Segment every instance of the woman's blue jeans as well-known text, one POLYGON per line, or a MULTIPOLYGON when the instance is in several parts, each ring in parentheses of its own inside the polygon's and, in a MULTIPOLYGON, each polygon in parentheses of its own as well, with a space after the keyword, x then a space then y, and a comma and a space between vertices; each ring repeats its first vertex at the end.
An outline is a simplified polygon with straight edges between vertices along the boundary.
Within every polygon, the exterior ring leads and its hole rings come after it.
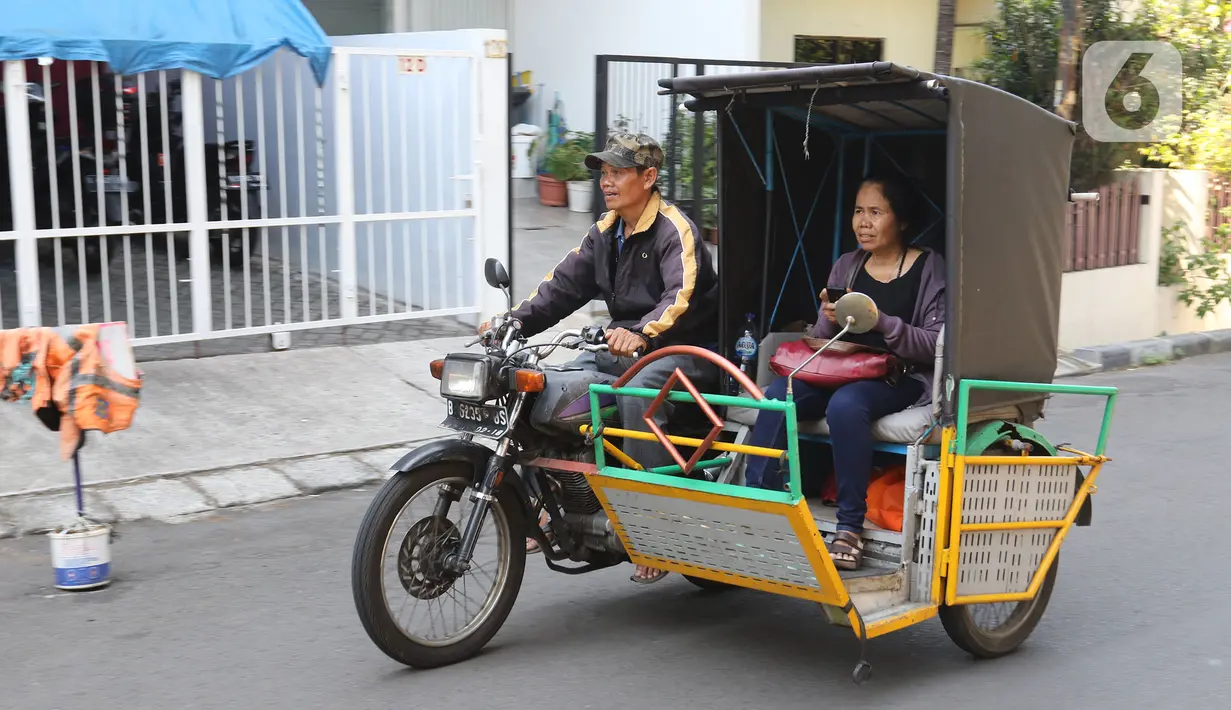
MULTIPOLYGON (((877 419, 905 409, 915 403, 923 393, 923 384, 915 379, 903 376, 895 386, 881 380, 866 380, 849 383, 834 391, 813 387, 796 379, 792 389, 798 422, 827 418, 833 452, 838 495, 838 529, 862 534, 867 508, 866 496, 873 462, 874 444, 871 427, 877 419)), ((753 446, 783 449, 788 445, 784 413, 760 410, 750 441, 753 446)), ((782 491, 785 485, 779 461, 768 457, 749 456, 745 476, 747 486, 782 491)), ((786 377, 778 377, 764 392, 768 398, 786 400, 786 377)))

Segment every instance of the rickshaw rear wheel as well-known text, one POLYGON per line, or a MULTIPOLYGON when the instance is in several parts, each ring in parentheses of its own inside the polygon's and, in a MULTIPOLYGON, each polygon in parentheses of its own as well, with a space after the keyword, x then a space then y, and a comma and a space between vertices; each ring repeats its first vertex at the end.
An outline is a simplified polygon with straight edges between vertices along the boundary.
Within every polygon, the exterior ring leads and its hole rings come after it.
POLYGON ((979 623, 975 613, 994 604, 978 604, 947 606, 942 605, 937 612, 947 634, 958 647, 978 658, 997 658, 1013 652, 1029 637, 1040 620, 1049 602, 1058 572, 1059 558, 1058 553, 1050 567, 1037 594, 1032 600, 1016 603, 1004 622, 989 628, 979 623))
POLYGON ((734 589, 736 585, 731 585, 726 583, 699 577, 687 575, 681 575, 687 580, 699 588, 708 591, 720 591, 734 589))

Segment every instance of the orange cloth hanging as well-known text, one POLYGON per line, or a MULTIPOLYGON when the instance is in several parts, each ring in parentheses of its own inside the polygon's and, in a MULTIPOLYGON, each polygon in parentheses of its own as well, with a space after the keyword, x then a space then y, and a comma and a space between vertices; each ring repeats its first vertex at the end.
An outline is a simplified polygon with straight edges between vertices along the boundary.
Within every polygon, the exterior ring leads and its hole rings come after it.
POLYGON ((132 378, 120 372, 114 364, 131 362, 131 353, 128 349, 126 329, 123 324, 92 324, 79 327, 67 341, 53 328, 28 328, 0 331, 0 401, 30 401, 33 410, 48 427, 61 433, 61 456, 69 459, 79 445, 82 431, 92 430, 110 433, 130 428, 139 404, 143 376, 132 366, 132 378), (124 333, 117 344, 115 333, 124 333))

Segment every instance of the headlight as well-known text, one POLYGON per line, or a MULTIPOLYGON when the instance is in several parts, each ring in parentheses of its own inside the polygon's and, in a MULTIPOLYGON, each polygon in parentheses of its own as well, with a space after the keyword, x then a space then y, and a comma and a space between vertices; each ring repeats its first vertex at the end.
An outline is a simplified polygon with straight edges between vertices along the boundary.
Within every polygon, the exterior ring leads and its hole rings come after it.
POLYGON ((441 396, 479 402, 490 400, 490 379, 489 362, 481 359, 464 359, 449 357, 445 360, 441 377, 441 396))

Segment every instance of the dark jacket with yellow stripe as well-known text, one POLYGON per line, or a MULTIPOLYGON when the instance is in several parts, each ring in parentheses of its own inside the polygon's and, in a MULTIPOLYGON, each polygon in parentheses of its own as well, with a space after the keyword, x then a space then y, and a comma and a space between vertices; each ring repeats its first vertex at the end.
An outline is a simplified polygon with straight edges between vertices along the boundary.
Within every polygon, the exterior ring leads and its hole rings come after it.
POLYGON ((648 338, 651 348, 680 344, 710 345, 717 340, 717 276, 709 254, 692 223, 678 208, 662 199, 656 190, 637 225, 625 228, 625 242, 622 253, 617 253, 616 234, 620 217, 609 211, 591 228, 577 248, 571 250, 512 315, 523 322, 523 335, 532 336, 548 329, 599 296, 605 301, 612 320, 610 328, 627 328, 648 338))

